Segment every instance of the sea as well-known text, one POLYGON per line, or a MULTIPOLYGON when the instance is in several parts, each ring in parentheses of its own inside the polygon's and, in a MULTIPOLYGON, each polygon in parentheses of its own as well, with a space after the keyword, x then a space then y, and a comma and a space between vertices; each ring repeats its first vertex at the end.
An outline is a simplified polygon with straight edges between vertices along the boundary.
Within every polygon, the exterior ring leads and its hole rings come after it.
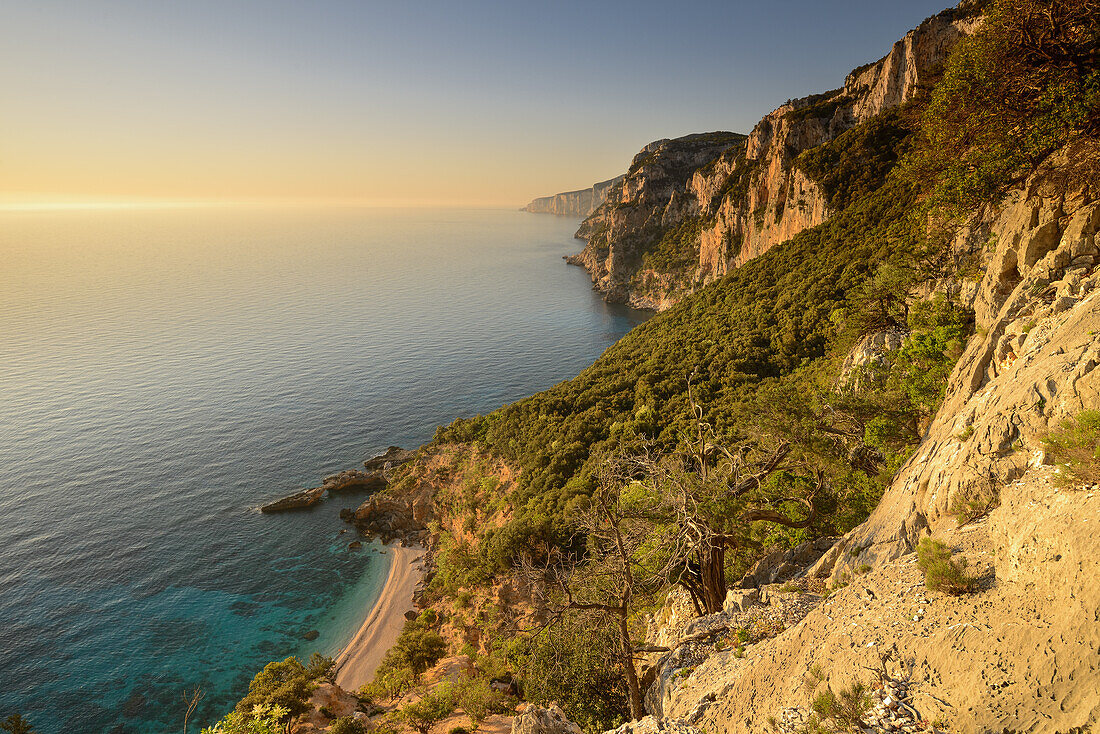
POLYGON ((256 506, 350 468, 394 445, 413 448, 431 439, 437 426, 496 408, 574 376, 647 315, 603 302, 582 270, 564 265, 561 256, 577 251, 576 220, 509 210, 213 207, 165 209, 10 211, 0 213, 0 719, 19 712, 41 733, 181 732, 187 690, 205 692, 190 731, 217 721, 244 694, 253 675, 269 661, 319 652, 333 655, 349 641, 376 599, 390 566, 385 549, 375 542, 350 550, 355 535, 337 514, 363 501, 364 495, 340 495, 304 512, 262 516, 256 506))

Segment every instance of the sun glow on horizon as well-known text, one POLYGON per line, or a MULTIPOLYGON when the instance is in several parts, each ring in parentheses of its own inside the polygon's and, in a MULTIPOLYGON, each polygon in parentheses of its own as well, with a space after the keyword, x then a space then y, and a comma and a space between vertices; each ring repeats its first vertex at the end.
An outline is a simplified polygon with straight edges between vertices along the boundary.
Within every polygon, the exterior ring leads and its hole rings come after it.
POLYGON ((405 199, 368 199, 264 198, 235 199, 99 198, 65 197, 0 197, 0 212, 38 212, 134 210, 254 208, 259 209, 281 208, 322 209, 336 208, 357 209, 412 209, 447 208, 478 209, 517 208, 513 202, 457 202, 453 200, 405 199))

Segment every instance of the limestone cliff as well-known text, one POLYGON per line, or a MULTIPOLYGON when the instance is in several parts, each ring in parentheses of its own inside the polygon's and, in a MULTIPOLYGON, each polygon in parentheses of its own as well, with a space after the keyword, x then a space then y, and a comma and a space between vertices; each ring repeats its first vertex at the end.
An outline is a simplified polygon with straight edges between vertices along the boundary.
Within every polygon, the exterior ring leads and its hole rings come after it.
POLYGON ((587 217, 605 201, 609 190, 623 179, 623 175, 597 183, 590 188, 560 193, 550 196, 537 198, 533 200, 524 207, 524 211, 535 213, 547 213, 561 216, 582 217, 587 217))
MULTIPOLYGON (((1087 181, 1095 180, 1100 145, 1080 142, 1053 156, 1002 203, 977 212, 953 237, 960 276, 938 283, 938 290, 973 306, 979 326, 952 374, 945 400, 917 450, 896 476, 873 515, 813 563, 771 563, 785 575, 762 577, 768 583, 796 577, 798 582, 731 593, 724 612, 684 623, 691 612, 673 598, 651 622, 649 642, 674 649, 653 662, 649 707, 657 715, 710 732, 798 732, 808 718, 814 696, 830 686, 836 692, 856 681, 878 688, 880 697, 864 718, 876 720, 874 731, 1060 732, 1093 731, 1100 725, 1100 672, 1094 653, 1100 646, 1100 591, 1094 581, 1100 573, 1100 498, 1091 487, 1068 487, 1045 459, 1042 437, 1064 419, 1100 405, 1100 205, 1087 181), (976 593, 955 597, 927 591, 913 552, 919 538, 932 532, 968 562, 978 581, 976 593), (985 518, 960 524, 956 508, 972 499, 994 509, 985 518), (732 650, 728 630, 752 630, 750 643, 732 650), (839 591, 823 599, 820 593, 827 583, 839 591), (778 627, 760 623, 781 618, 778 627), (701 639, 700 630, 718 630, 701 639)), ((856 349, 873 357, 891 346, 885 341, 856 349)))
POLYGON ((660 310, 805 229, 823 223, 830 214, 828 195, 797 164, 798 155, 833 140, 848 130, 912 99, 938 68, 955 41, 973 28, 975 21, 951 9, 929 19, 898 41, 883 59, 849 73, 843 88, 786 103, 764 117, 747 137, 728 134, 701 141, 698 136, 653 142, 636 155, 621 185, 609 187, 606 200, 582 224, 576 236, 587 241, 584 250, 568 260, 589 270, 595 287, 609 300, 660 310))

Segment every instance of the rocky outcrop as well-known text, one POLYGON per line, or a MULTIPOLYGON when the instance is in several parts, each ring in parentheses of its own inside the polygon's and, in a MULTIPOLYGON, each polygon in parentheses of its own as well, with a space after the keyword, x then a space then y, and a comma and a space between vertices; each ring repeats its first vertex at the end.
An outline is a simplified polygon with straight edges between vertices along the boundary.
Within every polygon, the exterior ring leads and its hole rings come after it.
POLYGON ((740 587, 746 589, 784 582, 803 575, 808 567, 834 546, 838 538, 834 537, 823 537, 807 541, 789 550, 778 550, 770 553, 753 565, 739 583, 740 587))
POLYGON ((911 552, 921 533, 955 525, 952 509, 967 500, 991 496, 1026 469, 1029 451, 1039 447, 1040 437, 1062 420, 1100 402, 1100 290, 1099 204, 1083 183, 1089 176, 1074 169, 1100 157, 1099 150, 1078 146, 1055 155, 1019 190, 1012 193, 1001 206, 977 214, 955 239, 957 252, 981 259, 985 273, 972 299, 979 332, 970 340, 950 379, 945 400, 917 451, 901 469, 880 504, 865 523, 842 540, 837 555, 816 571, 838 576, 859 565, 875 565, 911 552))
POLYGON ((260 510, 264 513, 274 513, 311 508, 320 502, 326 493, 335 493, 356 490, 380 490, 388 486, 389 480, 387 472, 415 458, 416 452, 405 450, 392 445, 387 451, 364 462, 367 471, 355 470, 346 470, 324 478, 321 486, 300 491, 261 506, 260 510))
POLYGON ((887 366, 886 359, 889 354, 901 348, 909 334, 901 329, 888 329, 866 334, 848 354, 842 364, 838 385, 854 390, 859 390, 863 382, 863 378, 868 372, 872 373, 887 366))
POLYGON ((370 471, 382 471, 391 469, 404 464, 414 459, 418 454, 414 451, 406 450, 396 446, 390 446, 384 453, 371 458, 364 462, 364 467, 370 471))
POLYGON ((662 714, 717 734, 775 732, 773 722, 796 723, 807 720, 814 697, 829 687, 836 693, 859 681, 878 696, 865 713, 866 731, 905 731, 905 723, 924 722, 910 731, 932 731, 927 722, 939 722, 937 730, 978 732, 1048 732, 1093 731, 1100 723, 1100 672, 1093 652, 1100 647, 1100 589, 1094 582, 1100 571, 1100 493, 1058 487, 1052 468, 1039 465, 1002 489, 1002 504, 985 520, 939 534, 979 579, 976 593, 955 597, 927 590, 912 552, 849 579, 847 586, 816 602, 805 617, 772 637, 745 645, 743 651, 717 646, 678 675, 671 675, 661 693, 662 714), (885 700, 893 685, 911 713, 885 700))
POLYGON ((609 180, 597 183, 590 188, 556 194, 551 196, 536 198, 526 205, 522 210, 534 213, 547 213, 561 216, 580 217, 587 217, 606 200, 608 191, 616 184, 622 181, 623 176, 618 176, 609 180))
POLYGON ((670 228, 700 215, 698 202, 686 192, 694 172, 732 147, 743 145, 746 136, 725 132, 715 132, 655 141, 646 146, 635 156, 625 177, 609 190, 606 201, 583 222, 576 236, 588 242, 582 252, 566 259, 571 264, 583 266, 590 274, 596 287, 611 302, 637 302, 641 297, 638 284, 630 282, 646 267, 642 256, 657 249, 670 228))
POLYGON ((552 703, 549 707, 529 706, 521 713, 512 720, 511 734, 582 734, 579 726, 568 719, 559 707, 552 703))
POLYGON ((325 490, 322 486, 303 490, 265 504, 260 507, 260 511, 267 514, 309 508, 320 502, 323 498, 325 490))
POLYGON ((387 492, 375 494, 353 511, 347 510, 341 512, 341 517, 353 523, 360 532, 368 536, 378 536, 385 544, 397 537, 409 542, 427 543, 427 526, 433 515, 431 492, 426 487, 415 491, 404 492, 399 495, 387 492))
POLYGON ((334 493, 343 491, 379 489, 388 486, 388 480, 382 471, 370 471, 348 470, 326 477, 323 481, 322 486, 303 490, 259 507, 262 513, 274 513, 313 507, 322 500, 326 492, 334 493))
POLYGON ((290 734, 310 734, 328 731, 334 720, 341 718, 351 718, 368 727, 371 721, 362 709, 358 698, 335 684, 322 682, 314 690, 309 701, 311 710, 295 719, 288 727, 290 734))
POLYGON ((910 100, 943 60, 951 46, 977 22, 954 9, 930 18, 897 42, 885 58, 849 73, 843 88, 786 103, 764 117, 746 138, 727 136, 693 161, 681 153, 683 142, 699 136, 652 143, 636 155, 621 185, 608 189, 607 200, 583 222, 576 236, 587 241, 585 249, 568 260, 589 270, 595 287, 609 300, 657 310, 669 307, 689 293, 831 216, 827 198, 818 185, 795 162, 801 153, 831 141, 848 130, 910 100))
POLYGON ((681 721, 668 719, 659 719, 651 714, 639 720, 628 722, 605 734, 699 734, 699 730, 692 726, 681 721))

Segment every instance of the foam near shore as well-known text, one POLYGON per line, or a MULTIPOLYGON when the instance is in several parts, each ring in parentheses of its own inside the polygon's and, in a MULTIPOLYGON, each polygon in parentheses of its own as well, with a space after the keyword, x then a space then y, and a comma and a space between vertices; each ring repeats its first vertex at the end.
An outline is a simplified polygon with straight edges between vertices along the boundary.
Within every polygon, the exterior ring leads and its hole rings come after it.
POLYGON ((391 556, 389 574, 381 594, 371 609, 366 619, 354 637, 336 657, 337 671, 336 684, 351 692, 371 680, 388 649, 395 643, 405 624, 405 613, 414 609, 413 600, 414 592, 424 573, 424 549, 417 546, 403 547, 397 544, 385 547, 391 556))

